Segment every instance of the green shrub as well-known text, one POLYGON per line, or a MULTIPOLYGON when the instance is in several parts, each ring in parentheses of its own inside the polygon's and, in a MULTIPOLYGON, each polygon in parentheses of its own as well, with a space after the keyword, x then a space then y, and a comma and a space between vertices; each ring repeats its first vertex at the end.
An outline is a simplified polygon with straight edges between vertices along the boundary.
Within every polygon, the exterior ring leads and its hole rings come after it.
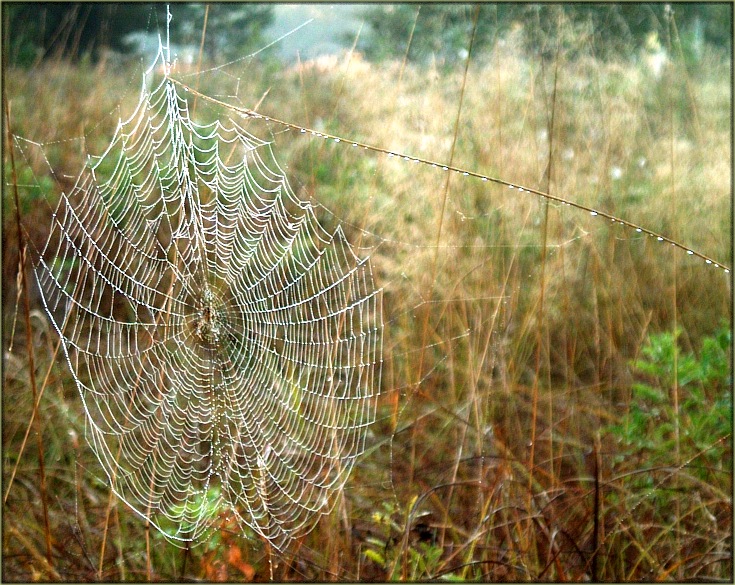
POLYGON ((614 461, 619 465, 631 459, 647 461, 647 466, 685 466, 704 481, 717 481, 710 475, 728 465, 725 454, 730 445, 725 439, 732 433, 732 414, 731 379, 729 359, 731 336, 729 328, 723 326, 712 336, 704 339, 699 354, 681 351, 677 344, 681 331, 652 335, 641 350, 642 356, 632 362, 631 366, 639 380, 632 385, 632 397, 630 409, 617 424, 610 426, 608 430, 624 448, 614 461), (675 407, 674 391, 678 392, 678 414, 675 407), (677 424, 679 445, 677 449, 677 424))

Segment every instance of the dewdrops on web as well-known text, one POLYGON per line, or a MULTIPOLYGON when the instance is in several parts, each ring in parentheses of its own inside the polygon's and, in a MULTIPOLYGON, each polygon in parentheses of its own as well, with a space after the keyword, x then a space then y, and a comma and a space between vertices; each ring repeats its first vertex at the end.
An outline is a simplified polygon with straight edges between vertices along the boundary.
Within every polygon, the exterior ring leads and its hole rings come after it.
POLYGON ((203 541, 216 526, 220 513, 230 513, 245 533, 254 531, 280 550, 313 527, 320 514, 326 513, 365 447, 367 430, 375 419, 382 360, 382 290, 374 285, 369 259, 358 257, 340 228, 328 233, 319 223, 311 204, 297 199, 270 153, 269 144, 246 132, 230 117, 205 126, 192 119, 172 80, 165 79, 151 92, 144 91, 135 112, 120 124, 110 146, 94 168, 84 168, 71 194, 60 197, 50 235, 35 271, 49 316, 60 335, 87 415, 90 443, 118 495, 176 545, 203 541), (214 184, 216 197, 203 198, 197 185, 214 184), (63 324, 59 316, 70 306, 79 306, 63 324), (113 176, 104 176, 105 161, 115 161, 113 176), (89 248, 96 251, 96 262, 83 261, 89 248), (114 307, 127 307, 127 314, 117 315, 114 307))

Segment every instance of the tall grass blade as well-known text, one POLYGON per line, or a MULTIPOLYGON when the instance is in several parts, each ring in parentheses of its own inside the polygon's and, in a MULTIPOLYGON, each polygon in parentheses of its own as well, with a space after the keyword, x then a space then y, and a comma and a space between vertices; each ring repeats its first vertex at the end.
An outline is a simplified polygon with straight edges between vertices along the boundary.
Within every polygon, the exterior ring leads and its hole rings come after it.
MULTIPOLYGON (((25 261, 20 263, 21 275, 21 283, 24 293, 24 311, 26 330, 26 343, 28 359, 29 374, 34 408, 30 419, 35 422, 35 428, 38 450, 40 489, 44 523, 44 532, 46 548, 46 559, 52 568, 52 551, 46 487, 46 479, 42 430, 38 413, 38 393, 35 374, 35 368, 33 340, 30 316, 30 298, 27 281, 25 261)), ((10 120, 10 107, 7 97, 4 101, 7 129, 7 143, 13 180, 13 193, 15 205, 15 214, 18 242, 18 249, 21 253, 21 258, 25 258, 22 224, 20 214, 20 204, 18 192, 18 183, 15 165, 13 142, 10 120)))

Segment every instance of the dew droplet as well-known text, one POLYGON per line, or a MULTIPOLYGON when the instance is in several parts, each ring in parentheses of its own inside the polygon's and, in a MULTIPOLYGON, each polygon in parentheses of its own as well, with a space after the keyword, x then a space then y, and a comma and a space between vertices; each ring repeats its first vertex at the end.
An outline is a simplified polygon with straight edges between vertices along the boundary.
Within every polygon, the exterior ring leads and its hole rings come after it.
POLYGON ((443 165, 442 170, 447 171, 448 171, 448 167, 447 166, 444 166, 443 165))
POLYGON ((663 241, 663 237, 659 236, 657 238, 658 241, 663 241))
POLYGON ((470 174, 467 172, 463 172, 463 174, 462 172, 463 176, 467 176, 470 174))
POLYGON ((486 177, 482 177, 482 181, 488 181, 488 178, 486 177))
POLYGON ((337 143, 341 142, 340 141, 340 139, 338 138, 334 138, 334 141, 337 143))
POLYGON ((640 228, 636 228, 636 232, 641 233, 642 231, 642 229, 640 228))
POLYGON ((708 259, 705 260, 707 264, 712 264, 712 261, 708 259))
POLYGON ((687 250, 687 254, 692 255, 695 253, 691 250, 687 250))
POLYGON ((596 211, 590 211, 590 215, 595 216, 599 215, 598 214, 596 211))
POLYGON ((306 133, 306 129, 302 128, 300 130, 301 133, 306 133))
POLYGON ((515 188, 514 185, 508 185, 509 190, 510 189, 514 189, 515 188))

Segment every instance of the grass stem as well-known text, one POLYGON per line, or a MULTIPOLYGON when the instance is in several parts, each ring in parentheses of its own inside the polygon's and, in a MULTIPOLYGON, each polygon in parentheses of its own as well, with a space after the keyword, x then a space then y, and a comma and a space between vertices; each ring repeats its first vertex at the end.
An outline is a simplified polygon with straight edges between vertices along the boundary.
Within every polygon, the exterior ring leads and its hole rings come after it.
POLYGON ((7 148, 10 157, 11 171, 13 178, 13 191, 15 206, 15 214, 19 252, 21 256, 20 268, 21 272, 21 283, 24 293, 24 312, 26 331, 26 344, 28 357, 29 375, 33 401, 33 409, 31 417, 34 422, 38 449, 40 491, 43 515, 47 563, 52 566, 52 554, 51 535, 48 512, 46 477, 44 459, 45 455, 41 425, 38 413, 38 393, 36 380, 32 329, 30 318, 30 300, 26 272, 26 247, 24 243, 22 224, 20 214, 20 204, 18 190, 18 184, 14 154, 13 135, 11 130, 9 101, 6 96, 5 103, 5 109, 7 129, 7 148))

